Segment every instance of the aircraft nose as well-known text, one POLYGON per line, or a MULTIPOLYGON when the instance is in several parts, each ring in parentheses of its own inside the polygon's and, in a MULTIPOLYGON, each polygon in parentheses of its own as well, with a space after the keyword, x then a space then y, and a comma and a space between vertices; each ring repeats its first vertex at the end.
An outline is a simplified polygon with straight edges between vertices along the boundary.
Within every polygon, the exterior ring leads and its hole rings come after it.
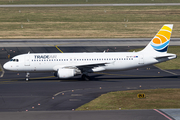
POLYGON ((3 66, 4 69, 9 70, 10 68, 9 64, 7 63, 6 62, 3 66))

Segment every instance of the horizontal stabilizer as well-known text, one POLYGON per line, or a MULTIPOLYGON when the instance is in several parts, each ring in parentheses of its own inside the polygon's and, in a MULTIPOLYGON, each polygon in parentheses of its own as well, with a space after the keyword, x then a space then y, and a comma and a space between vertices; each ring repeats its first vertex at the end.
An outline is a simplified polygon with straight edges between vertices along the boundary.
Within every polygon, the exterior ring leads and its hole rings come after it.
POLYGON ((178 57, 174 54, 163 54, 161 55, 156 56, 153 58, 157 59, 166 58, 172 57, 174 58, 178 57))

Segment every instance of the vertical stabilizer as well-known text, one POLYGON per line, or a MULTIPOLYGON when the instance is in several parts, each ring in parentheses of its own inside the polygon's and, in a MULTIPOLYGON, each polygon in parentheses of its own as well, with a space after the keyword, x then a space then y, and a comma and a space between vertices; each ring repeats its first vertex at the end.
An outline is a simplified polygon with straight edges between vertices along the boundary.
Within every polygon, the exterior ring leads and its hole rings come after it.
POLYGON ((160 30, 154 37, 151 41, 141 52, 156 53, 167 53, 168 48, 169 44, 172 31, 173 27, 173 24, 165 24, 160 30))

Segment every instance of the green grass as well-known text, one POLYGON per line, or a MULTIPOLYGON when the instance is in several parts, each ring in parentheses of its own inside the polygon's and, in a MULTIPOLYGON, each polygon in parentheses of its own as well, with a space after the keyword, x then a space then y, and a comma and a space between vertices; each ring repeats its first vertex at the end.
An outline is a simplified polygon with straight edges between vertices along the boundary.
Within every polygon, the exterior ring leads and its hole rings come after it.
POLYGON ((152 6, 147 7, 145 6, 140 6, 136 7, 68 7, 38 8, 0 8, 0 22, 27 22, 27 18, 28 19, 32 22, 126 22, 128 19, 128 22, 163 22, 161 21, 168 22, 179 22, 180 16, 179 17, 180 11, 180 7, 178 6, 160 6, 156 7, 152 6))
MULTIPOLYGON (((177 55, 177 58, 175 59, 160 63, 154 65, 162 69, 170 70, 175 69, 180 69, 180 62, 179 64, 180 58, 180 46, 169 46, 168 51, 168 53, 172 53, 177 55)), ((129 51, 133 52, 131 51, 136 51, 136 52, 141 50, 144 48, 140 48, 138 49, 133 49, 129 51)))
POLYGON ((180 100, 179 102, 180 96, 179 97, 180 91, 180 89, 156 89, 152 90, 135 90, 125 91, 111 92, 106 94, 102 94, 101 96, 82 106, 76 109, 77 110, 116 110, 123 109, 121 110, 134 109, 155 109, 180 108, 180 100), (137 98, 137 94, 140 94, 138 93, 143 93, 145 94, 145 98, 141 99, 137 98))
POLYGON ((149 37, 153 37, 162 26, 163 24, 168 23, 173 23, 174 27, 172 37, 180 37, 180 20, 180 15, 180 10, 179 6, 166 6, 152 7, 154 6, 147 7, 142 7, 69 7, 45 8, 0 8, 0 38, 116 38, 149 37))
POLYGON ((180 0, 170 0, 172 1, 168 0, 0 0, 0 4, 102 4, 117 3, 179 3, 180 1, 180 0))

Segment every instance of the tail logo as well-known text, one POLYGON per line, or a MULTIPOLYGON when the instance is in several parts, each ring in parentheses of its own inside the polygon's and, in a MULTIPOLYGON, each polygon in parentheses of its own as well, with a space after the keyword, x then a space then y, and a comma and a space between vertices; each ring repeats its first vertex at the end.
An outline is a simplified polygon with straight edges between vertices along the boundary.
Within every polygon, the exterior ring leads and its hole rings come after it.
POLYGON ((172 30, 171 28, 167 26, 163 26, 161 29, 156 35, 151 42, 151 46, 157 51, 162 52, 168 51, 167 50, 169 43, 170 38, 172 30))

